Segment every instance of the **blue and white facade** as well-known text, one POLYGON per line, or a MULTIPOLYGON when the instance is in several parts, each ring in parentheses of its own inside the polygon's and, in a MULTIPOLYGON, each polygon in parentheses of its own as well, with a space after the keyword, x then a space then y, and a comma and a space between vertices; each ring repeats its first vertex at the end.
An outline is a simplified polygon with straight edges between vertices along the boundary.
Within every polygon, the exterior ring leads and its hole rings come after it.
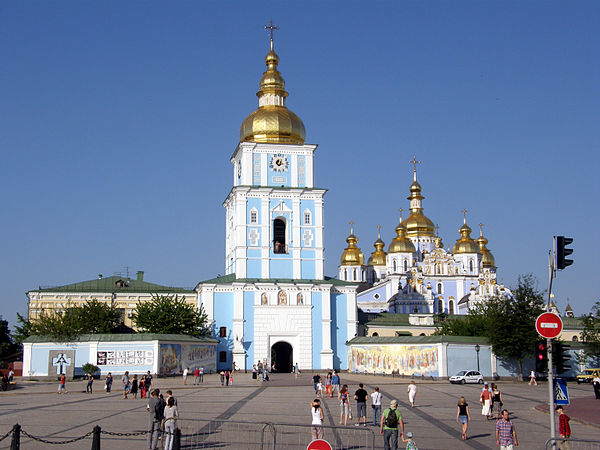
POLYGON ((300 369, 344 369, 348 368, 346 341, 354 337, 357 331, 356 283, 346 282, 324 276, 323 200, 326 190, 314 186, 314 156, 317 146, 304 143, 304 126, 298 117, 286 108, 283 78, 277 70, 278 58, 272 48, 266 58, 267 70, 261 79, 258 109, 245 120, 241 127, 239 144, 231 156, 233 187, 223 204, 226 214, 225 276, 199 283, 196 289, 199 295, 199 302, 213 324, 218 344, 218 369, 230 368, 249 369, 260 360, 270 365, 274 354, 279 370, 298 362, 300 369), (284 355, 276 356, 281 344, 290 350, 284 355))

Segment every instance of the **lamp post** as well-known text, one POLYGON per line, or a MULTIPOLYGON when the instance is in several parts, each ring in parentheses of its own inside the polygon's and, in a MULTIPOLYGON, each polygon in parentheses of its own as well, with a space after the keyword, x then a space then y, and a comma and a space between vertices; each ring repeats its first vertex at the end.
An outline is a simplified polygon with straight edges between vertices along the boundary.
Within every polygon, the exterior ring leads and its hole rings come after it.
POLYGON ((477 371, 480 372, 480 363, 479 358, 480 346, 481 345, 477 344, 475 345, 475 349, 477 357, 477 371))

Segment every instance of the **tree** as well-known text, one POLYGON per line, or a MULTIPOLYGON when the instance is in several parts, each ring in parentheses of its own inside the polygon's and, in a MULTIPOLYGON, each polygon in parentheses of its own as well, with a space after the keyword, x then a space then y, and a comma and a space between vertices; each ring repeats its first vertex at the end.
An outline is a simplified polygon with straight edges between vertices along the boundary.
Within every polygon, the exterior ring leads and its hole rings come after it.
POLYGON ((138 304, 136 309, 132 315, 133 322, 140 331, 162 334, 184 334, 194 336, 201 336, 209 334, 207 317, 202 308, 199 311, 195 306, 188 303, 184 299, 177 296, 161 295, 153 295, 152 301, 138 304))
POLYGON ((590 314, 581 318, 584 327, 582 333, 582 340, 585 344, 583 351, 583 355, 579 358, 579 362, 584 365, 590 364, 594 367, 600 367, 600 299, 594 305, 590 314))
POLYGON ((487 303, 486 312, 489 318, 488 338, 496 355, 503 359, 517 360, 518 378, 522 381, 522 364, 524 359, 533 354, 536 343, 539 339, 535 326, 535 320, 543 311, 544 301, 543 292, 536 289, 536 278, 531 274, 519 276, 517 286, 512 289, 513 297, 503 296, 494 297, 487 303))
POLYGON ((10 329, 8 325, 8 321, 2 319, 2 316, 0 316, 0 358, 15 353, 18 349, 11 335, 10 329))
POLYGON ((486 305, 480 304, 470 310, 467 315, 461 315, 445 316, 443 320, 436 325, 435 335, 460 336, 487 336, 489 328, 489 317, 486 311, 486 305))

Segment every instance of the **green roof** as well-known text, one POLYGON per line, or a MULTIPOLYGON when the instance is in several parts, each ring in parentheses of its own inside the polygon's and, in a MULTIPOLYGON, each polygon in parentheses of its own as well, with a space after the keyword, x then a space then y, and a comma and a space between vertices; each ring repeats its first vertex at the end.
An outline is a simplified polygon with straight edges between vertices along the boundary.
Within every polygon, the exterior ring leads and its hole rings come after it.
POLYGON ((306 279, 295 279, 273 278, 236 278, 235 274, 227 274, 229 275, 222 276, 199 282, 198 284, 230 284, 234 282, 241 283, 283 283, 306 284, 331 284, 337 286, 356 286, 360 283, 345 281, 330 277, 324 277, 324 280, 306 279))
POLYGON ((346 343, 349 345, 358 344, 364 345, 369 344, 379 345, 384 344, 409 344, 407 345, 422 344, 449 343, 464 344, 478 344, 476 343, 487 345, 488 341, 485 337, 469 336, 439 336, 391 336, 387 337, 381 336, 365 336, 355 337, 346 343))
POLYGON ((176 287, 170 287, 148 282, 141 280, 118 276, 111 276, 109 277, 101 278, 55 287, 41 287, 36 291, 43 292, 93 292, 106 293, 127 292, 136 293, 140 292, 149 293, 195 293, 195 290, 176 287), (121 288, 116 283, 121 280, 125 283, 121 288))
MULTIPOLYGON (((409 314, 395 313, 382 313, 370 321, 366 323, 366 326, 407 326, 411 325, 409 322, 409 314)), ((421 326, 426 326, 424 325, 418 325, 421 326)))
MULTIPOLYGON (((127 334, 83 334, 68 341, 71 342, 88 342, 93 341, 116 342, 149 341, 159 340, 160 341, 179 342, 202 343, 212 343, 217 344, 218 340, 207 336, 195 337, 187 335, 173 334, 138 333, 131 333, 127 334)), ((22 342, 27 343, 38 343, 57 342, 56 338, 49 336, 40 336, 34 335, 27 338, 22 342)))
POLYGON ((571 317, 561 317, 561 319, 563 323, 563 329, 583 329, 584 327, 583 323, 581 318, 571 317))

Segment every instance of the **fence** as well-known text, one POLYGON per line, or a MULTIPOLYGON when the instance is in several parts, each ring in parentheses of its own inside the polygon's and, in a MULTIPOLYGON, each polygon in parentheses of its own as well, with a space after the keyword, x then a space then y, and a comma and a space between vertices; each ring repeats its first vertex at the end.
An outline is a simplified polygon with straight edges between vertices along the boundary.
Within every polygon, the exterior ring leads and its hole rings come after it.
POLYGON ((559 450, 557 449, 566 450, 600 450, 600 441, 596 440, 567 439, 566 439, 556 438, 547 440, 545 446, 546 450, 559 450))
MULTIPOLYGON (((271 450, 282 448, 293 450, 305 450, 312 439, 311 434, 312 425, 276 424, 264 422, 252 422, 217 420, 177 419, 175 431, 171 434, 173 443, 170 450, 216 448, 271 450)), ((95 426, 92 431, 76 438, 65 440, 49 440, 28 433, 17 424, 5 434, 0 437, 0 442, 11 437, 11 450, 19 450, 22 436, 42 444, 61 446, 91 438, 91 444, 79 447, 101 450, 101 435, 128 437, 147 435, 148 431, 125 433, 119 433, 102 430, 100 426, 95 426)), ((342 427, 322 426, 323 438, 331 443, 333 450, 373 450, 375 445, 375 435, 371 429, 366 427, 342 427)), ((163 432, 158 446, 162 448, 167 433, 163 432)))

